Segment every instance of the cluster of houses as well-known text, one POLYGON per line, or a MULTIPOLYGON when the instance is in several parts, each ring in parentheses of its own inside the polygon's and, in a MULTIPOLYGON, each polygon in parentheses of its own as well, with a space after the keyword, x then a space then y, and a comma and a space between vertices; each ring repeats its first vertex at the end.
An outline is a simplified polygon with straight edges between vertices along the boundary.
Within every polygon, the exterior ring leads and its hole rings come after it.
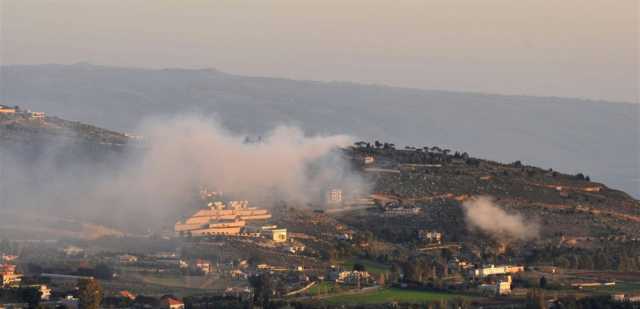
POLYGON ((5 263, 0 265, 0 276, 1 282, 3 287, 8 287, 15 286, 19 285, 22 279, 22 275, 16 272, 16 265, 5 263))
POLYGON ((10 115, 15 114, 25 115, 32 119, 44 119, 45 117, 45 113, 43 112, 35 112, 28 110, 23 110, 19 108, 21 107, 16 106, 12 107, 3 105, 0 105, 0 114, 10 115))

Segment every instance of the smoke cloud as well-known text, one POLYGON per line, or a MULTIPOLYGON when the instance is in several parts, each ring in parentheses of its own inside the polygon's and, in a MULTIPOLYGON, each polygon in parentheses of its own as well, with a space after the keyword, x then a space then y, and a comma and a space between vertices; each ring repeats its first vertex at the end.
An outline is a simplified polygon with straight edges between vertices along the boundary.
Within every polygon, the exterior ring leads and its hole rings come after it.
POLYGON ((5 167, 0 185, 0 194, 5 195, 0 211, 30 211, 93 220, 132 230, 168 228, 181 216, 190 215, 194 209, 204 206, 197 200, 198 189, 203 186, 222 193, 227 199, 248 199, 253 206, 269 207, 275 203, 286 202, 290 207, 322 202, 326 189, 341 188, 348 194, 362 194, 368 192, 368 185, 353 171, 339 148, 352 144, 352 138, 344 135, 320 136, 306 136, 298 127, 280 126, 249 142, 246 135, 232 133, 211 120, 193 116, 171 118, 158 118, 144 122, 139 131, 144 137, 143 142, 128 145, 123 152, 99 161, 66 158, 63 165, 54 157, 67 156, 64 142, 53 143, 36 159, 5 153, 0 162, 5 167))
POLYGON ((525 219, 519 214, 510 214, 495 204, 494 199, 484 196, 479 197, 475 197, 463 203, 463 207, 465 214, 467 224, 470 229, 478 229, 489 234, 497 239, 504 240, 528 240, 537 237, 539 232, 539 228, 537 224, 525 222, 525 219))

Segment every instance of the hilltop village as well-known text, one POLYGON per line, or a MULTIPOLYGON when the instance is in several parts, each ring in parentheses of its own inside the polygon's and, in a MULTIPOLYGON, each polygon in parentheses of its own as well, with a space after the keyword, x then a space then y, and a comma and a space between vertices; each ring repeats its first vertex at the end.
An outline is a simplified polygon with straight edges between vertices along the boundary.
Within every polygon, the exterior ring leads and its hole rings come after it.
MULTIPOLYGON (((323 188, 323 202, 305 205, 260 204, 244 200, 229 200, 221 192, 196 187, 197 205, 170 219, 167 225, 145 234, 118 233, 106 227, 101 235, 81 236, 77 232, 87 226, 72 220, 52 222, 37 218, 19 227, 3 221, 0 227, 0 308, 85 308, 97 304, 102 308, 331 308, 339 306, 346 308, 409 308, 428 306, 443 308, 568 308, 590 304, 595 308, 601 306, 640 307, 640 203, 628 195, 593 181, 582 173, 572 175, 527 165, 519 161, 504 164, 472 157, 468 154, 434 146, 397 148, 391 142, 363 141, 335 151, 371 186, 370 192, 356 194, 336 185, 323 188), (471 225, 466 206, 478 196, 489 196, 507 214, 490 222, 497 227, 516 214, 526 223, 535 223, 543 228, 522 237, 509 229, 489 229, 471 225), (65 237, 41 237, 43 229, 46 236, 59 233, 65 237)), ((80 128, 78 148, 93 142, 118 154, 122 147, 139 142, 123 134, 42 115, 36 117, 21 110, 2 106, 0 118, 0 145, 15 145, 27 137, 69 133, 58 128, 80 128)))

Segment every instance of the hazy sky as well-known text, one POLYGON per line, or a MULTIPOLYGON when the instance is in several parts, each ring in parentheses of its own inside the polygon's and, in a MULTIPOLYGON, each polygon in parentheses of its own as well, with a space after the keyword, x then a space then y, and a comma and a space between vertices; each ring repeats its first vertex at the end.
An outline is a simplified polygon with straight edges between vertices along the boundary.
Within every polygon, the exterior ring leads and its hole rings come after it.
POLYGON ((54 0, 1 0, 0 60, 3 64, 67 63, 86 62, 109 65, 162 68, 166 67, 215 68, 231 73, 320 80, 344 80, 421 88, 476 91, 497 93, 576 97, 638 102, 639 40, 639 0, 384 0, 250 0, 147 0, 54 0))

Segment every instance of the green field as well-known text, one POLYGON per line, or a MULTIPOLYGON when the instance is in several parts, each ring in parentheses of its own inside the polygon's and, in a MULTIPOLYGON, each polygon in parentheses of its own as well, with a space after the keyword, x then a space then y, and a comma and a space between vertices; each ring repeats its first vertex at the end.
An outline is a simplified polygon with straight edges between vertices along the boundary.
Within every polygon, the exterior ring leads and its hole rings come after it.
POLYGON ((423 303, 436 301, 468 298, 468 296, 457 294, 434 292, 410 290, 395 288, 387 288, 359 294, 345 294, 328 297, 322 301, 331 304, 375 304, 395 302, 414 303, 423 303))
POLYGON ((326 281, 323 281, 319 283, 310 288, 307 292, 309 295, 314 296, 331 294, 336 292, 336 288, 334 283, 326 281))
POLYGON ((378 262, 369 260, 361 259, 351 259, 353 260, 348 260, 341 263, 345 270, 351 270, 354 264, 359 263, 365 266, 366 271, 370 272, 370 273, 378 275, 379 274, 388 272, 390 268, 390 265, 383 264, 378 262))

